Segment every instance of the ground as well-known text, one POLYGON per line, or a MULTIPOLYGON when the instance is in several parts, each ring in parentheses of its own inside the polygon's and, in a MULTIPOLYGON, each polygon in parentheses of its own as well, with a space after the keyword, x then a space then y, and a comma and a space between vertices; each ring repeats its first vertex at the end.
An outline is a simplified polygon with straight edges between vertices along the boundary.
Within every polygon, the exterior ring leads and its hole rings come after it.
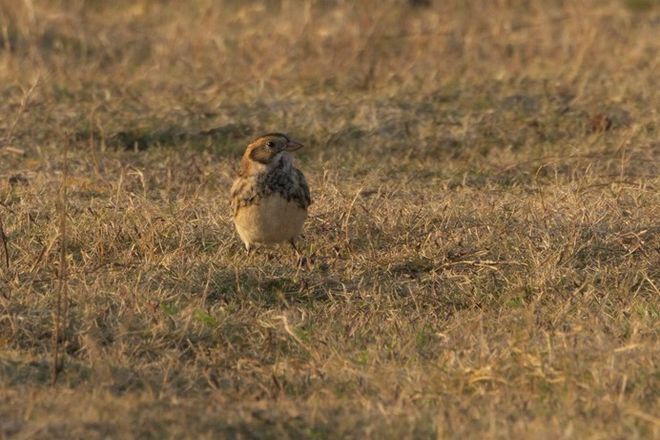
POLYGON ((660 434, 659 320, 660 316, 660 86, 660 8, 655 0, 360 1, 197 1, 0 0, 0 438, 653 438, 660 434), (306 144, 295 159, 310 183, 314 203, 299 247, 309 265, 297 269, 295 253, 287 247, 260 250, 248 258, 233 228, 227 195, 245 144, 254 135, 279 130, 306 144))

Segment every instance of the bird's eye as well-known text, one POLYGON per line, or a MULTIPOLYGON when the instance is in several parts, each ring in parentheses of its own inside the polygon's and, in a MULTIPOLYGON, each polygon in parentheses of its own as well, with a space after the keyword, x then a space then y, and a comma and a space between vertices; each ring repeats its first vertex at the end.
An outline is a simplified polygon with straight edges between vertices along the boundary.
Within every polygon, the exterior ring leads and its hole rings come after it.
POLYGON ((274 146, 274 142, 272 141, 268 141, 266 144, 267 147, 269 148, 273 148, 274 146))

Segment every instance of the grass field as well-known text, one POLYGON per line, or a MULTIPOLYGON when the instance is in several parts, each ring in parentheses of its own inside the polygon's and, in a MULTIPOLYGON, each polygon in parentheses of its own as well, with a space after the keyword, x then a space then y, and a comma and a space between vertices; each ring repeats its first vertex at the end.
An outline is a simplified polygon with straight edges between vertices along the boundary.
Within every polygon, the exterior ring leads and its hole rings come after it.
POLYGON ((660 6, 656 0, 521 0, 408 2, 404 1, 197 1, 0 0, 0 438, 605 438, 658 438, 660 434, 660 39, 660 6), (227 196, 241 153, 251 136, 280 130, 307 144, 296 159, 309 180, 314 199, 301 248, 311 264, 298 271, 290 248, 263 249, 248 258, 232 226, 227 196), (60 369, 52 384, 58 296, 61 300, 60 369))

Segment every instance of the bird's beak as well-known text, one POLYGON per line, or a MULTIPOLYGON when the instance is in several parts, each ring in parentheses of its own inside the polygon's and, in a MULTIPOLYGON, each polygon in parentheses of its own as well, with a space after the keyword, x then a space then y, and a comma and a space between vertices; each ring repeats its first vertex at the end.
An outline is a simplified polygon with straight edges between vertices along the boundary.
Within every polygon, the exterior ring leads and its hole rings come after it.
POLYGON ((289 140, 286 145, 285 150, 290 152, 293 151, 297 150, 303 147, 304 146, 300 143, 292 140, 289 140))

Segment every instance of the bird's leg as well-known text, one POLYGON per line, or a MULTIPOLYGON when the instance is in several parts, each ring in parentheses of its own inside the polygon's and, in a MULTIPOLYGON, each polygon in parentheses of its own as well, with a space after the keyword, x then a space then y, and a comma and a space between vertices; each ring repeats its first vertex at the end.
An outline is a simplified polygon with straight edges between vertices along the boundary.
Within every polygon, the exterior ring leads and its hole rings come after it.
POLYGON ((300 254, 295 243, 294 239, 291 239, 289 242, 291 246, 294 250, 297 256, 298 256, 299 258, 300 254))
POLYGON ((300 268, 306 266, 307 266, 307 260, 305 256, 300 253, 295 244, 294 238, 289 241, 296 254, 297 258, 297 267, 300 268))

